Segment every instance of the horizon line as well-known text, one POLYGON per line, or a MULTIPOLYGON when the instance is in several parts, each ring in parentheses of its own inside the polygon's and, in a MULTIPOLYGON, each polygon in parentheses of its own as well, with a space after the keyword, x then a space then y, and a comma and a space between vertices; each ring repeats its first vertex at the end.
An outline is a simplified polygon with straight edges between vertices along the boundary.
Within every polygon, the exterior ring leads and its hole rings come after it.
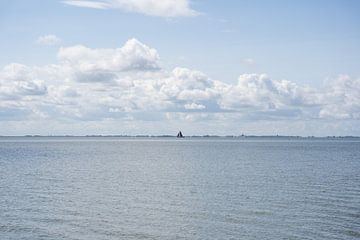
MULTIPOLYGON (((206 134, 204 135, 184 135, 185 138, 229 138, 276 138, 360 138, 360 136, 352 135, 336 135, 318 136, 310 135, 306 136, 294 135, 247 135, 243 134, 239 135, 218 135, 206 134)), ((159 138, 163 137, 172 138, 177 138, 177 136, 175 135, 163 134, 159 135, 143 134, 130 135, 124 134, 100 134, 78 135, 70 135, 66 134, 60 135, 51 135, 29 134, 23 135, 0 135, 0 137, 115 137, 124 138, 128 137, 135 138, 159 138)))

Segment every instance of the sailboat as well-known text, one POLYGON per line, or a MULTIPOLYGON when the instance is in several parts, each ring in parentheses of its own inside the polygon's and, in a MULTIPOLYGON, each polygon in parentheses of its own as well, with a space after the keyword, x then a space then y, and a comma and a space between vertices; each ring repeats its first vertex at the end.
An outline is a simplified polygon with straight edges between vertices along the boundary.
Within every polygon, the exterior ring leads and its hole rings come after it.
POLYGON ((177 138, 184 138, 184 137, 181 131, 179 131, 178 135, 177 133, 177 138))

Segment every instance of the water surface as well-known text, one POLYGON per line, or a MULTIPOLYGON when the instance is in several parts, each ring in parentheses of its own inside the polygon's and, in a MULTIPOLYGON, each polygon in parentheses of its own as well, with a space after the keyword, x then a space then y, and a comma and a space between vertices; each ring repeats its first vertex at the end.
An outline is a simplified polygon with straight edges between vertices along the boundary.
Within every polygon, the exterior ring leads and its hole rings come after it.
POLYGON ((259 139, 255 140, 239 139, 196 139, 148 138, 144 139, 118 138, 0 138, 0 239, 178 239, 360 239, 360 142, 353 140, 283 140, 259 139))

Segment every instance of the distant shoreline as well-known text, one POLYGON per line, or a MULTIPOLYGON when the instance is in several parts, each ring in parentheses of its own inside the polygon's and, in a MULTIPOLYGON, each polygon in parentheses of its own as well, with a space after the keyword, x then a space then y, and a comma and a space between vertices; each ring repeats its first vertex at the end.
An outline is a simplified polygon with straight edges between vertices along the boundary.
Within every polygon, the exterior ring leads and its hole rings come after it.
MULTIPOLYGON (((322 137, 316 136, 297 136, 275 135, 193 135, 189 136, 185 136, 184 138, 210 138, 233 139, 259 139, 257 138, 266 139, 324 139, 360 139, 360 136, 320 136, 322 137)), ((16 138, 20 137, 33 138, 74 138, 81 138, 79 137, 86 138, 178 138, 174 135, 8 135, 10 136, 4 135, 0 135, 0 138, 12 138, 12 137, 16 138)))

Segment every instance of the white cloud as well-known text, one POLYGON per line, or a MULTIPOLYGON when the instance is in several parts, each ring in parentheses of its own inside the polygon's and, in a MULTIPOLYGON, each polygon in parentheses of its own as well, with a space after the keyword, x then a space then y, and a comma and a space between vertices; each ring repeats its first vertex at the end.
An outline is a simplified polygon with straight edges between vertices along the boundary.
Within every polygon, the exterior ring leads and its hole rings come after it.
POLYGON ((204 105, 200 104, 193 103, 189 104, 190 103, 184 105, 185 109, 194 110, 202 110, 206 108, 204 105))
POLYGON ((110 5, 108 3, 104 2, 94 1, 76 0, 67 0, 62 2, 65 4, 71 5, 73 6, 89 8, 102 9, 106 9, 110 7, 110 5))
POLYGON ((253 65, 257 62, 253 59, 251 58, 246 58, 242 60, 242 62, 248 65, 253 65))
POLYGON ((296 109, 300 111, 304 108, 314 107, 319 104, 319 97, 315 90, 305 87, 301 87, 287 80, 273 80, 264 74, 244 74, 239 77, 238 84, 230 87, 223 96, 220 102, 222 108, 236 111, 248 109, 251 111, 259 111, 264 112, 264 111, 281 113, 278 111, 281 110, 283 114, 287 114, 286 110, 291 111, 292 109, 296 109))
POLYGON ((47 34, 49 35, 40 36, 36 41, 37 44, 44 45, 57 45, 61 43, 61 39, 58 37, 52 34, 47 34))
POLYGON ((214 83, 204 74, 198 71, 194 71, 189 69, 183 68, 175 68, 171 73, 168 78, 161 82, 161 86, 160 91, 169 97, 179 100, 205 100, 211 98, 213 94, 212 88, 214 83))
POLYGON ((91 49, 81 45, 59 48, 58 57, 61 63, 76 71, 78 73, 92 73, 100 75, 99 78, 103 77, 103 73, 98 72, 107 72, 105 73, 124 71, 142 71, 159 69, 159 57, 156 50, 147 46, 135 39, 129 39, 123 47, 115 49, 91 49))
POLYGON ((86 0, 67 0, 62 3, 79 7, 83 7, 99 9, 121 9, 126 11, 140 13, 151 16, 168 17, 180 17, 195 16, 199 14, 195 10, 191 9, 189 0, 125 0, 98 0, 94 1, 86 0))
POLYGON ((122 47, 113 49, 104 49, 90 48, 79 45, 60 49, 58 53, 58 64, 34 67, 14 63, 6 66, 0 70, 0 123, 10 121, 54 121, 61 122, 70 120, 76 122, 117 120, 123 122, 155 121, 164 123, 168 121, 189 121, 193 123, 214 124, 230 129, 239 121, 269 122, 274 121, 328 121, 342 120, 355 121, 360 119, 360 79, 355 79, 348 76, 341 76, 326 87, 319 89, 302 86, 287 80, 275 80, 264 74, 242 74, 235 85, 212 79, 202 72, 185 68, 177 67, 170 71, 160 68, 158 52, 135 39, 130 39, 122 47))
POLYGON ((7 100, 17 100, 29 96, 37 96, 46 94, 47 90, 44 81, 38 79, 36 75, 31 68, 24 65, 18 64, 11 64, 4 67, 0 74, 0 99, 7 100))
POLYGON ((345 75, 341 75, 334 81, 328 86, 322 97, 323 99, 323 107, 319 114, 320 117, 324 118, 328 118, 349 119, 360 119, 360 78, 356 79, 353 79, 349 76, 345 75))

